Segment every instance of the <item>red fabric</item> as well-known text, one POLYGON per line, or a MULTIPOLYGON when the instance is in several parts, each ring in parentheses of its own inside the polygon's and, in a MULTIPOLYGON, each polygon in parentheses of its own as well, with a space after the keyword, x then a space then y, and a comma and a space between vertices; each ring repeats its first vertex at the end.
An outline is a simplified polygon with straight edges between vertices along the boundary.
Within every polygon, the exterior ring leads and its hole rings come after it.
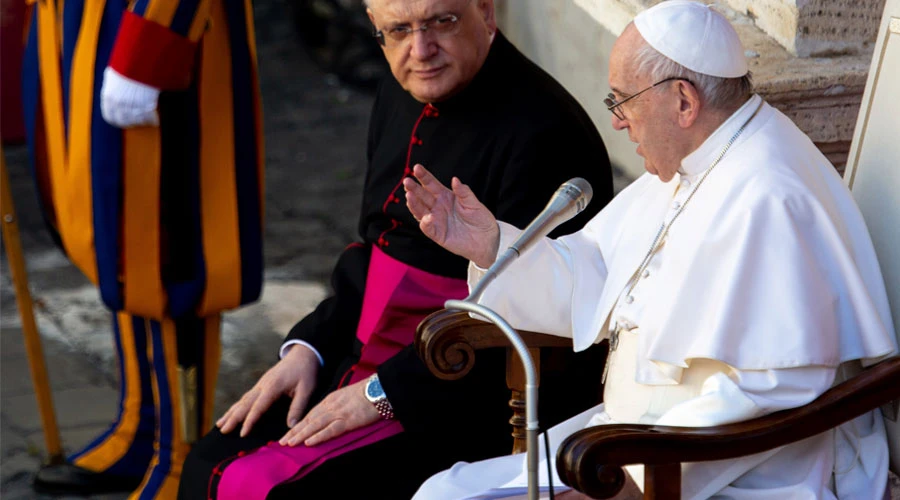
MULTIPOLYGON (((394 355, 413 341, 417 325, 425 316, 442 307, 446 299, 466 297, 467 287, 465 280, 437 276, 409 266, 390 257, 373 246, 361 316, 356 335, 364 344, 360 361, 353 369, 350 384, 362 380, 371 375, 381 363, 394 355)), ((301 478, 328 459, 392 436, 404 431, 398 420, 380 420, 370 425, 352 431, 314 447, 299 446, 284 447, 274 442, 239 457, 226 467, 216 489, 216 498, 222 500, 243 500, 264 499, 273 487, 284 482, 301 478)))
POLYGON ((274 486, 292 479, 299 479, 329 458, 389 437, 402 432, 402 427, 397 420, 380 420, 369 426, 352 431, 314 447, 299 446, 291 447, 281 446, 277 441, 242 456, 227 466, 219 482, 215 498, 219 500, 263 500, 274 486))
POLYGON ((399 262, 386 254, 379 247, 373 247, 361 317, 357 330, 357 336, 364 345, 350 383, 367 378, 382 363, 413 342, 417 326, 427 315, 443 307, 444 302, 449 299, 463 299, 468 291, 466 280, 437 276, 399 262))
POLYGON ((24 36, 26 23, 26 3, 20 0, 0 0, 0 111, 0 139, 5 144, 19 143, 25 139, 21 90, 21 71, 23 59, 24 36))
POLYGON ((128 78, 161 90, 184 90, 190 85, 197 47, 194 43, 161 25, 130 12, 126 12, 122 19, 117 38, 110 60, 109 66, 122 75, 128 78))

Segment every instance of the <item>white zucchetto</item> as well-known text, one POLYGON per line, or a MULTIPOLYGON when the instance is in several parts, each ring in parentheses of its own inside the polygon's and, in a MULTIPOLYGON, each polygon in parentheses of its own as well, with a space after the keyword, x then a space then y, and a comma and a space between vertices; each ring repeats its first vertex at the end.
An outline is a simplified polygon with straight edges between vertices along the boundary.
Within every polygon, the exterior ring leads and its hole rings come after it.
POLYGON ((634 19, 635 26, 648 44, 662 54, 692 71, 716 77, 729 78, 743 77, 749 70, 741 42, 733 27, 723 15, 702 3, 686 0, 668 0, 660 3, 638 14, 634 19))

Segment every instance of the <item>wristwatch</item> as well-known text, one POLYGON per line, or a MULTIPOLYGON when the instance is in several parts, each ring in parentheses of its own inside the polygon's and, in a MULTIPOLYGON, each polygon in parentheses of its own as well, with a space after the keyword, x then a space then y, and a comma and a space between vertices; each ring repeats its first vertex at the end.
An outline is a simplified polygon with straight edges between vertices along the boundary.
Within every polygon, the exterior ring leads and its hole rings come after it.
POLYGON ((377 374, 377 373, 369 377, 365 385, 365 396, 375 407, 383 419, 393 419, 393 409, 384 392, 377 374))

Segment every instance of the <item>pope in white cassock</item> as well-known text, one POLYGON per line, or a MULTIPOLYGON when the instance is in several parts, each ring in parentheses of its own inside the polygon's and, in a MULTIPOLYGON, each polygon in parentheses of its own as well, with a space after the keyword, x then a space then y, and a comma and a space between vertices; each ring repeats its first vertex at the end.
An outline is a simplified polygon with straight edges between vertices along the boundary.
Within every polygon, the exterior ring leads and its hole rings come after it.
MULTIPOLYGON (((571 337, 576 351, 609 337, 611 349, 603 404, 551 429, 551 445, 580 427, 610 423, 636 423, 681 426, 710 426, 745 420, 808 403, 853 371, 896 353, 897 347, 882 277, 866 226, 849 192, 830 163, 788 118, 752 93, 745 53, 733 28, 723 16, 701 3, 671 0, 640 13, 616 41, 610 56, 608 105, 614 128, 628 133, 648 171, 623 191, 580 232, 554 240, 544 239, 513 263, 487 290, 480 302, 507 319, 516 328, 571 337)), ((838 428, 791 445, 739 459, 683 465, 682 497, 686 499, 720 498, 743 499, 831 498, 880 499, 885 495, 888 453, 881 415, 877 409, 838 428)), ((472 287, 499 253, 521 233, 517 228, 496 220, 457 178, 446 189, 421 166, 415 166, 415 178, 404 179, 408 206, 426 234, 447 249, 471 260, 469 282, 472 287)), ((524 492, 524 456, 513 455, 471 464, 459 464, 427 480, 415 499, 493 498, 524 492)), ((641 466, 627 467, 636 484, 642 485, 641 466)))

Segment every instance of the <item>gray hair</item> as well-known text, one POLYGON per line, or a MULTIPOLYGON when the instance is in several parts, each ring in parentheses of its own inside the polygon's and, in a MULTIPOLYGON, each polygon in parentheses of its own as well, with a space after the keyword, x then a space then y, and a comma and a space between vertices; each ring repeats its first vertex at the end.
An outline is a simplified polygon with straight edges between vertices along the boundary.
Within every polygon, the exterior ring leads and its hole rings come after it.
POLYGON ((685 67, 662 54, 644 41, 642 45, 636 52, 634 62, 636 71, 640 74, 648 74, 653 82, 672 77, 684 78, 690 81, 697 89, 704 103, 714 109, 723 109, 735 104, 742 102, 751 95, 753 89, 751 73, 735 78, 722 78, 699 73, 685 67))

